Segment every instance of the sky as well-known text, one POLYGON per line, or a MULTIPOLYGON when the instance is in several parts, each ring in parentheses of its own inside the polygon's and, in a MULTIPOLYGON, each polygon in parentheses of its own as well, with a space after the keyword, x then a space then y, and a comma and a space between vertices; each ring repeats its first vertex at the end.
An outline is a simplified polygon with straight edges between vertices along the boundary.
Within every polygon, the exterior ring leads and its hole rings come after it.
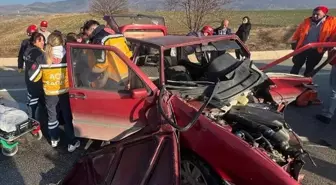
POLYGON ((60 1, 58 0, 0 0, 0 5, 4 5, 15 4, 30 4, 34 2, 49 2, 60 1))

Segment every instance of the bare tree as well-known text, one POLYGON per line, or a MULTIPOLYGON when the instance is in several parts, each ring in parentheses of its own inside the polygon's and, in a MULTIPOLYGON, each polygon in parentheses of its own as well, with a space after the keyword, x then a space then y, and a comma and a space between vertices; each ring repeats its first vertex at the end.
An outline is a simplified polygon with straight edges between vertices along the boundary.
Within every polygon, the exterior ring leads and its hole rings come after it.
POLYGON ((122 12, 127 11, 128 5, 128 0, 91 0, 90 3, 90 11, 91 13, 104 16, 105 15, 109 15, 122 12))
POLYGON ((203 25, 210 19, 216 19, 216 17, 214 17, 215 13, 219 12, 223 7, 223 6, 228 4, 231 3, 231 0, 166 0, 166 6, 167 6, 169 10, 179 12, 177 11, 183 12, 183 18, 178 18, 189 30, 190 31, 196 31, 200 30, 203 25))

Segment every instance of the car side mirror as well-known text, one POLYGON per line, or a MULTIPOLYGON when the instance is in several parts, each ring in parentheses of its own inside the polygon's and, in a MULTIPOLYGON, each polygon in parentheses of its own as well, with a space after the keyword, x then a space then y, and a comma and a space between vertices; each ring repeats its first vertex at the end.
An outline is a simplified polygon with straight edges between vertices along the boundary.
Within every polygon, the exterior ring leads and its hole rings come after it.
POLYGON ((146 88, 138 88, 140 89, 135 89, 131 91, 131 94, 132 98, 136 99, 139 98, 143 98, 148 96, 148 93, 146 88))

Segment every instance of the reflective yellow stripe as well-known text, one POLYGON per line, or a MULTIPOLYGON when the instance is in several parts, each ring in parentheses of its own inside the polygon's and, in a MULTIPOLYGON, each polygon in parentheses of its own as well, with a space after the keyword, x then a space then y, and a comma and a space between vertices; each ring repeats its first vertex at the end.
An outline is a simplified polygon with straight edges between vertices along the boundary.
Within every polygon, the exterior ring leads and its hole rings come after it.
POLYGON ((45 94, 48 95, 60 95, 68 92, 69 90, 69 88, 58 90, 55 91, 49 90, 46 88, 44 88, 45 94))
POLYGON ((44 68, 54 68, 67 67, 67 64, 65 63, 61 63, 59 64, 49 64, 51 65, 47 64, 42 64, 41 67, 44 68))
POLYGON ((29 79, 31 80, 29 81, 34 81, 34 82, 39 80, 38 78, 36 81, 36 79, 39 75, 41 71, 41 67, 40 64, 33 74, 29 79))

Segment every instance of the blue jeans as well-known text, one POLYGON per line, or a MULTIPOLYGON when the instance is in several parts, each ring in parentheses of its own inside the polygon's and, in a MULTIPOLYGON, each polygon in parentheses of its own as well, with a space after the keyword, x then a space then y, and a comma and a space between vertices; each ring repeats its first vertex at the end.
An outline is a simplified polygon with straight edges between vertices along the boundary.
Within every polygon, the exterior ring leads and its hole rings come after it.
POLYGON ((335 119, 333 118, 332 117, 336 116, 336 80, 336 65, 333 65, 330 73, 329 80, 329 84, 330 88, 329 93, 329 99, 324 103, 324 107, 322 111, 322 115, 328 117, 328 118, 332 118, 334 120, 336 120, 336 118, 335 119))

